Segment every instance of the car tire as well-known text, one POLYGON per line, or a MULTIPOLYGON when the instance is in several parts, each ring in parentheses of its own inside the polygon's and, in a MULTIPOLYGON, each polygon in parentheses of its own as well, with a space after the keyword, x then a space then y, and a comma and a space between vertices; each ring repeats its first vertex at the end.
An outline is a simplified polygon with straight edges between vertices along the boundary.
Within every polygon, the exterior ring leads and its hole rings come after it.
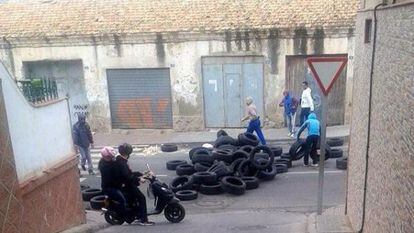
POLYGON ((287 165, 288 168, 291 168, 292 166, 292 161, 288 159, 282 158, 281 159, 277 159, 276 158, 275 163, 279 163, 287 165))
POLYGON ((238 145, 237 141, 233 138, 229 136, 222 136, 218 138, 217 139, 214 144, 214 147, 217 148, 222 145, 229 144, 234 146, 238 145))
POLYGON ((161 147, 161 151, 166 152, 173 152, 178 150, 178 146, 177 145, 169 144, 162 144, 161 147))
POLYGON ((193 165, 189 164, 183 164, 176 167, 176 173, 178 176, 187 175, 191 175, 195 173, 196 171, 193 165))
POLYGON ((334 147, 341 146, 344 144, 344 140, 341 138, 329 138, 327 139, 327 143, 330 147, 334 147))
POLYGON ((343 155, 343 150, 338 148, 333 148, 330 150, 330 154, 329 158, 341 158, 343 155))
POLYGON ((229 150, 225 150, 217 149, 218 150, 213 150, 212 155, 213 160, 222 161, 228 163, 232 163, 233 161, 233 152, 229 150))
POLYGON ((167 161, 166 166, 167 170, 176 170, 176 167, 180 165, 187 164, 187 161, 183 160, 169 160, 171 161, 167 161))
POLYGON ((283 152, 282 147, 278 146, 270 146, 270 148, 274 155, 274 157, 278 157, 282 155, 283 152))
POLYGON ((194 168, 196 172, 204 172, 206 171, 211 167, 206 164, 200 163, 196 163, 194 166, 194 168))
POLYGON ((187 201, 194 200, 198 198, 198 192, 193 190, 180 190, 175 193, 175 195, 179 200, 183 201, 187 201))
POLYGON ((205 195, 215 195, 220 194, 224 192, 221 186, 221 183, 217 182, 213 184, 204 184, 200 185, 199 192, 205 195))
POLYGON ((245 145, 239 148, 239 150, 246 152, 248 154, 252 153, 251 152, 254 148, 254 146, 250 145, 245 145))
POLYGON ((284 153, 281 155, 281 159, 289 159, 287 160, 292 161, 290 153, 284 153))
POLYGON ((100 189, 93 188, 89 188, 82 191, 82 197, 83 201, 90 201, 93 197, 97 196, 102 195, 102 190, 100 189))
POLYGON ((193 179, 194 183, 203 184, 213 184, 217 182, 217 176, 214 172, 210 172, 206 171, 208 172, 197 172, 193 174, 193 179))
POLYGON ((347 163, 348 159, 346 158, 338 158, 340 159, 336 159, 336 168, 342 170, 346 170, 347 168, 347 163))
POLYGON ((288 172, 288 166, 285 164, 280 163, 276 163, 275 165, 274 163, 274 166, 276 170, 277 173, 283 173, 288 172))
POLYGON ((221 181, 221 185, 224 191, 227 193, 235 195, 240 195, 244 194, 246 189, 246 185, 244 181, 240 178, 232 176, 225 176, 221 181))
POLYGON ((175 177, 171 182, 169 186, 172 191, 175 192, 182 190, 188 190, 192 189, 193 184, 193 180, 192 177, 188 176, 178 176, 180 177, 175 177))
POLYGON ((271 165, 274 161, 274 157, 273 153, 270 149, 270 148, 266 146, 260 145, 261 146, 256 146, 250 154, 250 159, 252 166, 258 169, 263 169, 271 165), (269 155, 268 163, 265 164, 261 163, 259 164, 255 158, 255 154, 260 151, 263 151, 269 155))
POLYGON ((212 156, 211 152, 210 152, 206 150, 198 150, 196 151, 195 151, 192 157, 192 162, 193 164, 197 163, 212 164, 214 162, 214 158, 212 156))
POLYGON ((306 144, 305 140, 297 140, 299 141, 295 141, 290 148, 289 152, 291 159, 292 160, 294 161, 299 160, 304 156, 305 152, 305 144, 306 144))
POLYGON ((101 210, 104 206, 105 205, 104 202, 106 198, 105 195, 100 195, 96 196, 90 199, 90 203, 91 209, 96 210, 101 210))
POLYGON ((277 173, 275 166, 271 166, 259 171, 257 175, 257 179, 258 178, 265 181, 273 180, 275 177, 277 173))
POLYGON ((221 137, 222 136, 228 136, 228 134, 224 129, 223 131, 222 129, 218 131, 217 134, 217 138, 221 137))
POLYGON ((259 181, 257 177, 251 176, 244 176, 246 177, 241 177, 241 179, 245 182, 246 186, 246 190, 250 190, 255 189, 259 187, 259 181))
POLYGON ((245 133, 239 134, 238 137, 239 145, 242 146, 249 145, 253 146, 257 146, 259 144, 259 140, 258 139, 254 134, 247 132, 245 133))
POLYGON ((258 171, 257 169, 252 167, 251 165, 251 161, 248 159, 246 159, 241 162, 238 167, 238 175, 243 176, 256 176, 258 171))
POLYGON ((208 154, 209 152, 210 151, 206 148, 202 147, 194 147, 196 148, 192 148, 189 152, 189 157, 191 161, 193 160, 193 156, 195 152, 199 150, 203 150, 207 152, 208 154))

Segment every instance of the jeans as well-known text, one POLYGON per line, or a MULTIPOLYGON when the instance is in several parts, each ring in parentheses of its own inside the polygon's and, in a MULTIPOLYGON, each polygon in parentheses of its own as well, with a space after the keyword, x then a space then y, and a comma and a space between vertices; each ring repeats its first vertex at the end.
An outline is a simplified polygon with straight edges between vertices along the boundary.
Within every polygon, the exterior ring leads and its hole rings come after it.
POLYGON ((253 133, 254 130, 258 136, 260 141, 262 145, 266 145, 266 141, 260 127, 260 123, 261 125, 259 118, 250 121, 248 126, 247 128, 247 132, 252 133, 253 133))
POLYGON ((104 190, 103 188, 103 193, 109 197, 111 199, 116 201, 120 203, 119 207, 120 207, 118 211, 123 215, 125 214, 126 208, 126 200, 124 196, 120 190, 116 188, 105 188, 104 190))
POLYGON ((293 117, 292 113, 284 113, 284 119, 289 131, 289 133, 293 133, 294 132, 292 127, 294 127, 293 118, 293 117))
POLYGON ((79 146, 79 151, 81 155, 81 166, 85 166, 86 161, 88 162, 88 166, 89 170, 92 170, 93 168, 91 157, 90 150, 89 148, 86 148, 79 146))
POLYGON ((306 139, 306 145, 304 159, 304 164, 307 165, 309 164, 309 156, 312 158, 313 164, 317 164, 318 160, 317 151, 317 145, 320 137, 317 135, 309 135, 306 139))
POLYGON ((307 120, 310 113, 310 108, 301 108, 300 119, 300 125, 302 126, 305 121, 307 120))

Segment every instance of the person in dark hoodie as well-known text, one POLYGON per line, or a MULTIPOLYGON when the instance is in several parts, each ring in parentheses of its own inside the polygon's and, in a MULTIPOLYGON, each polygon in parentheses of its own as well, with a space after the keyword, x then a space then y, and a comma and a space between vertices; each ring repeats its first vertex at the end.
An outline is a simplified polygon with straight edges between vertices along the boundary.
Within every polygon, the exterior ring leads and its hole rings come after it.
POLYGON ((143 174, 139 172, 132 172, 129 166, 128 161, 129 157, 133 150, 132 146, 128 143, 124 143, 118 147, 118 151, 120 155, 116 156, 116 165, 118 172, 118 177, 119 179, 118 184, 122 185, 124 190, 132 195, 134 199, 138 202, 138 209, 139 213, 138 213, 141 217, 141 225, 154 225, 154 223, 149 221, 148 220, 147 212, 146 199, 143 193, 139 190, 138 186, 146 180, 142 179, 143 174))
POLYGON ((124 215, 126 208, 126 200, 120 189, 120 185, 117 182, 117 169, 115 161, 115 157, 116 151, 111 147, 104 147, 101 151, 101 155, 102 157, 99 162, 98 166, 101 176, 101 184, 102 192, 106 195, 113 200, 120 202, 120 207, 119 211, 124 215))
POLYGON ((81 156, 81 166, 84 171, 86 171, 85 164, 87 160, 88 163, 88 170, 89 174, 94 175, 92 161, 90 151, 90 147, 93 147, 93 139, 89 124, 86 121, 86 116, 83 114, 79 114, 78 117, 78 121, 73 127, 73 138, 76 150, 80 152, 81 156))
POLYGON ((297 140, 299 140, 301 134, 304 130, 306 127, 308 131, 308 135, 306 139, 306 149, 304 157, 304 166, 309 166, 309 155, 310 155, 313 161, 312 166, 317 166, 318 162, 317 149, 317 145, 320 138, 320 123, 315 114, 316 113, 310 113, 307 120, 305 121, 298 131, 297 136, 297 140))

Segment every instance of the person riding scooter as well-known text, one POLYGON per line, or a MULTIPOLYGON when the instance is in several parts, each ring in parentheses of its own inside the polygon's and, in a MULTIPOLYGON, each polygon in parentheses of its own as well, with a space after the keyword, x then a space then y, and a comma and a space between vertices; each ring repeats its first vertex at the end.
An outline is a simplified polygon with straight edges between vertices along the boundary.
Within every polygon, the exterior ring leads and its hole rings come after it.
POLYGON ((101 184, 102 192, 110 198, 120 203, 119 208, 120 213, 124 214, 126 210, 126 200, 120 189, 117 183, 117 173, 115 161, 115 157, 116 151, 111 147, 104 147, 101 151, 101 155, 102 157, 99 162, 98 166, 101 176, 101 184))
POLYGON ((117 171, 117 175, 119 188, 123 188, 127 192, 132 195, 132 196, 138 203, 138 213, 141 217, 141 225, 154 225, 154 222, 148 221, 147 212, 146 199, 138 187, 142 183, 146 180, 142 178, 143 174, 139 172, 132 172, 129 166, 128 161, 129 157, 133 150, 131 144, 125 143, 118 147, 118 151, 120 155, 117 156, 115 162, 117 171))

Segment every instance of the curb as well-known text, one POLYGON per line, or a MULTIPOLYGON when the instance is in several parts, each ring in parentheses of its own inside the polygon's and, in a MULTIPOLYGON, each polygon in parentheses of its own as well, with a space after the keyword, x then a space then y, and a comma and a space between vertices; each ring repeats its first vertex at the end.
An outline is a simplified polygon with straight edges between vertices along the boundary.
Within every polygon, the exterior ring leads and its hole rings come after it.
POLYGON ((66 230, 60 233, 93 233, 102 229, 106 228, 110 226, 108 223, 97 223, 93 224, 89 223, 86 223, 70 229, 66 230))

